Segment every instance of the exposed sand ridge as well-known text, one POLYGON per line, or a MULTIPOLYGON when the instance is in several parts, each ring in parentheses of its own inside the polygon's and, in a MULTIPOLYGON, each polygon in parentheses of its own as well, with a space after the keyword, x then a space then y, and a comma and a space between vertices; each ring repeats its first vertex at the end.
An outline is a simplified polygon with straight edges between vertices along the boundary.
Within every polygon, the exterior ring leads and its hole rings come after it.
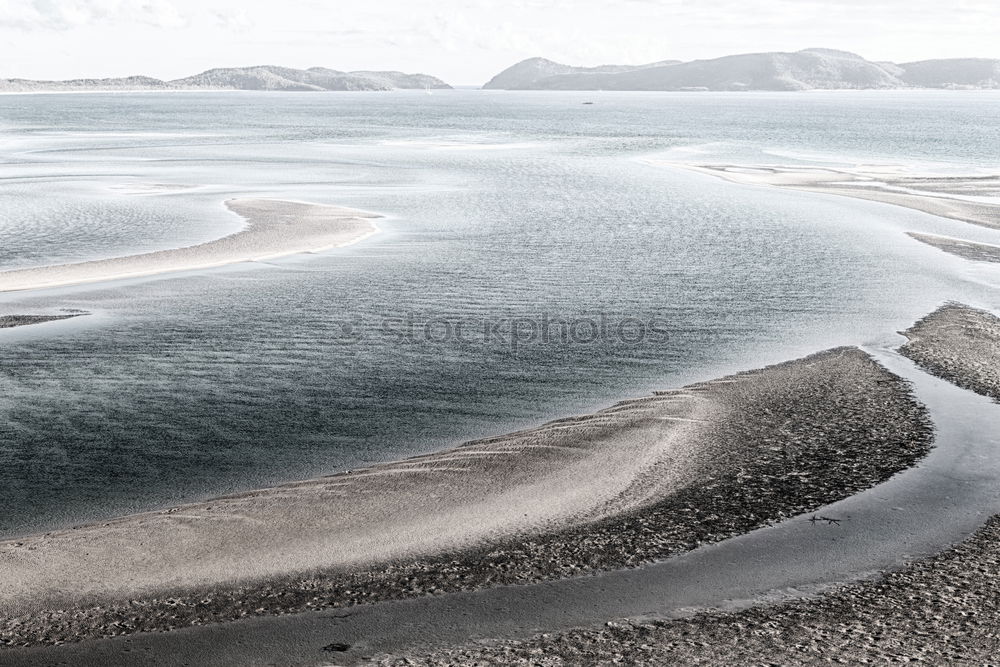
POLYGON ((772 165, 696 164, 672 163, 668 164, 715 176, 735 183, 770 186, 844 196, 891 204, 994 229, 1000 229, 1000 179, 996 176, 923 176, 901 173, 898 169, 874 166, 849 168, 772 165))
MULTIPOLYGON (((525 641, 498 641, 488 645, 471 643, 426 654, 382 658, 378 665, 479 665, 483 667, 516 664, 602 664, 614 662, 638 665, 687 664, 772 664, 793 665, 919 662, 934 664, 994 664, 1000 648, 1000 514, 992 516, 974 536, 939 554, 917 560, 878 579, 844 586, 821 597, 753 608, 737 613, 705 613, 679 620, 610 622, 604 627, 540 635, 525 641)), ((900 350, 932 373, 1000 402, 1000 319, 987 312, 952 303, 934 312, 905 332, 910 341, 900 350)))
POLYGON ((246 219, 247 225, 243 230, 216 240, 192 246, 121 257, 0 272, 0 292, 38 289, 149 276, 180 271, 202 270, 244 262, 272 259, 307 252, 318 252, 359 242, 378 231, 374 221, 380 215, 338 207, 280 200, 260 199, 235 199, 225 202, 230 210, 246 219))
POLYGON ((929 420, 904 383, 857 348, 840 348, 800 360, 619 404, 607 410, 409 460, 147 514, 0 543, 1 607, 9 617, 0 634, 5 643, 49 643, 303 610, 573 576, 581 572, 633 566, 732 536, 850 495, 905 469, 927 453, 931 438, 929 420))

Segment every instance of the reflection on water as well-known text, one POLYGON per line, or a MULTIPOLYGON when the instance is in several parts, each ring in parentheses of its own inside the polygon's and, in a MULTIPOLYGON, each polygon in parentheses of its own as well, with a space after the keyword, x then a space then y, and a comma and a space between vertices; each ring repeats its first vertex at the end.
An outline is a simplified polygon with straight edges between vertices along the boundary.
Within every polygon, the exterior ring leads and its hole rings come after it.
POLYGON ((605 94, 585 108, 573 94, 455 92, 441 95, 332 95, 234 94, 0 97, 0 268, 83 260, 201 242, 240 228, 221 202, 236 195, 266 196, 344 205, 386 213, 382 234, 346 250, 168 278, 0 296, 0 312, 47 312, 80 307, 95 316, 0 334, 0 529, 10 534, 363 465, 606 405, 619 398, 782 359, 836 344, 884 341, 947 298, 996 307, 1000 272, 956 259, 904 236, 904 229, 960 235, 968 226, 874 203, 735 185, 649 163, 646 158, 772 162, 833 155, 990 168, 1000 131, 992 95, 605 94), (542 323, 605 322, 605 335, 541 336, 542 323), (614 328, 626 321, 657 329, 657 335, 616 335, 614 328))

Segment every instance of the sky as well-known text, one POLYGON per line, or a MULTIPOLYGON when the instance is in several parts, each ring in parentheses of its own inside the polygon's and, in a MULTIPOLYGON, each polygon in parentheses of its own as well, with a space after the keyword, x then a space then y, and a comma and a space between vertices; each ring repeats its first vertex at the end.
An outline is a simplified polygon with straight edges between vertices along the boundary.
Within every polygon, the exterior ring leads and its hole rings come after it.
POLYGON ((660 0, 349 0, 0 0, 0 77, 52 79, 143 74, 170 80, 212 68, 264 64, 298 67, 322 66, 337 69, 392 69, 433 74, 455 85, 479 85, 511 64, 528 57, 541 56, 574 65, 637 64, 668 59, 692 60, 746 52, 795 50, 822 47, 853 51, 873 60, 905 61, 950 57, 1000 57, 1000 2, 991 0, 660 0))

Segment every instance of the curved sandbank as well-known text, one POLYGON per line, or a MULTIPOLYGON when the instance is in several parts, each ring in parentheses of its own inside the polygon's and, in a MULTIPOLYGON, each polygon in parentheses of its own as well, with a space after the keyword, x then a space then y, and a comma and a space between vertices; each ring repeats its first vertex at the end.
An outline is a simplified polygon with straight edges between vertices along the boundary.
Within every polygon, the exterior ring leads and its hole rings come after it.
POLYGON ((890 204, 995 229, 1000 229, 1000 204, 965 199, 961 197, 1000 197, 1000 179, 995 176, 922 177, 905 175, 893 170, 855 168, 849 169, 797 166, 746 166, 727 164, 690 165, 670 163, 672 165, 715 176, 735 183, 770 186, 844 196, 890 204))
POLYGON ((234 199, 226 202, 227 207, 248 222, 243 230, 216 240, 192 246, 101 260, 14 270, 0 272, 0 292, 38 289, 150 276, 172 272, 208 269, 243 262, 271 259, 307 252, 318 252, 359 242, 378 231, 373 221, 378 215, 340 207, 271 199, 234 199))
MULTIPOLYGON (((488 665, 527 664, 686 664, 690 662, 812 664, 823 660, 857 662, 850 657, 869 651, 890 661, 911 650, 937 664, 988 653, 995 646, 997 566, 995 523, 952 553, 919 561, 885 579, 875 573, 950 548, 978 530, 989 515, 1000 510, 1000 458, 1000 405, 919 370, 914 363, 888 350, 871 351, 891 372, 910 381, 917 397, 926 403, 936 425, 935 447, 927 458, 881 484, 808 513, 648 565, 560 580, 365 604, 351 608, 262 617, 48 647, 39 646, 0 653, 12 667, 65 663, 81 667, 226 666, 372 664, 370 657, 387 653, 396 656, 378 664, 488 665), (705 608, 738 609, 753 604, 750 612, 690 617, 705 608), (825 591, 833 595, 774 607, 770 604, 825 591), (729 652, 749 656, 744 660, 712 660, 729 652), (815 515, 836 518, 840 524, 809 520, 815 515), (870 578, 840 589, 830 585, 870 578)), ((46 631, 59 635, 72 614, 50 615, 46 631)), ((960 338, 966 334, 947 325, 941 334, 960 338)), ((175 599, 174 614, 184 614, 185 602, 175 599)), ((137 605, 131 613, 139 616, 151 608, 137 605)), ((727 483, 725 492, 738 492, 738 487, 727 483)), ((274 600, 288 592, 275 590, 274 600)))
MULTIPOLYGON (((428 653, 379 660, 379 665, 503 665, 533 662, 548 664, 775 664, 790 665, 919 662, 935 664, 992 664, 1000 650, 1000 514, 994 514, 972 536, 938 554, 922 557, 877 578, 836 588, 819 597, 757 606, 736 613, 701 613, 686 619, 609 623, 607 627, 539 635, 523 641, 499 641, 489 645, 466 643, 428 653)), ((949 511, 933 517, 917 516, 888 489, 880 487, 826 510, 822 514, 866 518, 845 514, 846 506, 870 496, 896 507, 898 519, 880 538, 881 545, 909 532, 914 536, 940 525, 967 524, 1000 509, 1000 495, 997 485, 1000 421, 998 407, 972 404, 961 412, 944 403, 950 420, 966 427, 953 435, 968 441, 978 430, 980 438, 992 439, 994 447, 976 454, 967 448, 949 452, 939 448, 924 465, 893 480, 924 475, 943 458, 940 504, 952 505, 949 511), (969 487, 978 487, 978 502, 970 502, 969 487)), ((1000 320, 989 312, 949 303, 904 332, 909 341, 900 351, 937 376, 1000 403, 1000 320)), ((728 556, 732 561, 747 562, 749 554, 732 548, 728 556)), ((838 546, 855 538, 850 533, 835 538, 838 546)), ((785 584, 802 586, 802 576, 798 574, 785 584)), ((951 427, 945 423, 943 437, 951 440, 951 427)))
POLYGON ((595 414, 553 422, 539 428, 467 444, 456 449, 337 475, 0 543, 0 614, 0 642, 9 645, 51 643, 232 620, 251 615, 274 614, 568 577, 584 572, 624 567, 683 552, 849 496, 911 466, 929 451, 932 431, 925 410, 911 396, 908 385, 857 348, 839 348, 799 360, 622 403, 595 414))

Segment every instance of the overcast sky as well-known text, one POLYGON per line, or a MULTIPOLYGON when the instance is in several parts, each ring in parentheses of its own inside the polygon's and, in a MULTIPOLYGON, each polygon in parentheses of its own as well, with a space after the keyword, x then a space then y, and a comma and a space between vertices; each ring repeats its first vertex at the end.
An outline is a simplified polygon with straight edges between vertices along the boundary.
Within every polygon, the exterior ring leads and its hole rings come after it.
POLYGON ((0 0, 0 77, 55 78, 141 74, 176 79, 211 67, 274 63, 294 67, 323 66, 339 69, 397 69, 435 74, 454 84, 482 84, 498 71, 524 58, 538 55, 575 65, 632 64, 668 59, 709 58, 733 53, 825 47, 852 50, 872 59, 902 61, 941 57, 978 56, 1000 58, 1000 2, 991 0, 644 0, 285 0, 0 0))

